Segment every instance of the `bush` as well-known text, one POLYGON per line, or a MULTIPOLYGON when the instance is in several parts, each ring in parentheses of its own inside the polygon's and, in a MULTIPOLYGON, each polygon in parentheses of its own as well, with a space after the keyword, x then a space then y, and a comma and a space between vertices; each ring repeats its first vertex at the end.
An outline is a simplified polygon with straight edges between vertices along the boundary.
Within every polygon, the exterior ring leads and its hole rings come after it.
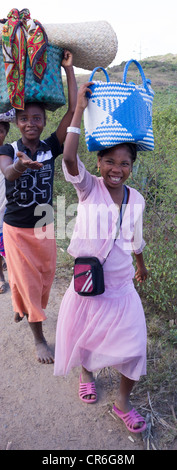
POLYGON ((148 300, 151 306, 161 312, 165 312, 165 320, 175 319, 177 312, 177 269, 176 256, 174 252, 174 242, 163 235, 158 228, 156 240, 149 240, 144 251, 144 258, 149 274, 145 284, 141 285, 141 296, 145 296, 146 300, 148 300))
POLYGON ((144 255, 145 261, 149 270, 149 276, 146 282, 141 289, 141 293, 160 311, 165 312, 166 319, 174 318, 177 311, 177 262, 177 246, 176 242, 177 228, 176 201, 177 203, 176 190, 176 145, 177 123, 177 114, 174 105, 161 110, 157 109, 154 110, 153 123, 155 142, 155 151, 141 154, 136 163, 133 173, 133 179, 130 184, 134 185, 144 195, 146 202, 146 210, 144 218, 144 235, 147 245, 144 251, 144 255))

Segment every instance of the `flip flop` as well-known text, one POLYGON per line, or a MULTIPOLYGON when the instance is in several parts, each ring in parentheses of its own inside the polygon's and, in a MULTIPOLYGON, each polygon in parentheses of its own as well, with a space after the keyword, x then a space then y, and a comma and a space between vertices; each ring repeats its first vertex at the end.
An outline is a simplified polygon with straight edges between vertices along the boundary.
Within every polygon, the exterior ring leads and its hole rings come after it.
POLYGON ((95 386, 95 382, 82 383, 81 380, 81 376, 80 374, 79 392, 79 396, 82 401, 86 403, 93 403, 97 401, 97 394, 95 386), (89 399, 83 398, 88 395, 95 395, 95 398, 91 398, 89 399))
POLYGON ((5 293, 6 287, 5 281, 0 281, 0 294, 1 294, 5 293))
POLYGON ((137 433, 143 432, 146 428, 146 423, 144 418, 133 408, 130 412, 126 413, 123 413, 121 410, 117 409, 115 405, 114 404, 112 411, 115 412, 118 417, 123 420, 127 428, 130 432, 137 433), (141 423, 139 422, 143 423, 141 427, 137 428, 134 428, 135 424, 141 423))

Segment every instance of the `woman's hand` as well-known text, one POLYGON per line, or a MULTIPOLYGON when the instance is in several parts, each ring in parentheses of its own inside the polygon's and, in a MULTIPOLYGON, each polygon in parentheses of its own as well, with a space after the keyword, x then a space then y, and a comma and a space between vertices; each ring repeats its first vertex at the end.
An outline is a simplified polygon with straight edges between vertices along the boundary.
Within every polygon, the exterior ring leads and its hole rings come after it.
POLYGON ((92 94, 92 90, 88 87, 94 83, 92 82, 87 82, 80 86, 80 87, 78 92, 76 108, 78 107, 79 108, 83 110, 87 107, 88 101, 89 98, 87 97, 86 93, 92 94))
POLYGON ((43 167, 43 164, 37 161, 34 161, 31 159, 23 152, 18 151, 17 154, 18 159, 19 157, 19 164, 17 161, 15 164, 17 171, 25 171, 25 168, 29 168, 35 170, 37 170, 43 167))
POLYGON ((138 266, 138 268, 135 274, 135 279, 138 280, 136 281, 141 283, 146 280, 148 275, 148 272, 145 266, 140 268, 138 266))
POLYGON ((135 253, 137 268, 135 275, 135 279, 139 282, 141 283, 147 279, 148 273, 148 272, 144 263, 143 256, 143 254, 142 253, 138 254, 135 253))
POLYGON ((71 52, 67 50, 64 50, 64 54, 63 59, 61 64, 65 70, 68 67, 73 66, 73 57, 71 52))

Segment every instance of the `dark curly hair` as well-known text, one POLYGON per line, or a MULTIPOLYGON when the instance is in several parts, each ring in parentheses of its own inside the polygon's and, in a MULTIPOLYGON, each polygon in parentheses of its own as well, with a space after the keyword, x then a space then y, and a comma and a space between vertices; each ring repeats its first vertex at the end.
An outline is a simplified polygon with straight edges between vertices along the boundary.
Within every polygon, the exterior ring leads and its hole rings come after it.
POLYGON ((4 121, 0 121, 0 124, 2 124, 6 132, 6 136, 8 134, 10 127, 10 126, 9 122, 4 121))

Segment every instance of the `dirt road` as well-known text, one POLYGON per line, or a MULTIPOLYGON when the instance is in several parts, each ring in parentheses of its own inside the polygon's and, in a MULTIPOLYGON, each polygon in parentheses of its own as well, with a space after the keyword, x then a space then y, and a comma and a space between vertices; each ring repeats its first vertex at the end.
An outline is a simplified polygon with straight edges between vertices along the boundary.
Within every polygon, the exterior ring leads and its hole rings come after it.
MULTIPOLYGON (((36 362, 33 341, 30 329, 26 319, 18 324, 14 323, 12 310, 10 289, 8 288, 6 293, 0 296, 0 343, 1 359, 0 404, 1 411, 0 420, 0 450, 5 450, 8 446, 12 450, 110 450, 144 450, 142 436, 130 434, 119 420, 111 414, 112 405, 116 388, 115 380, 111 384, 109 373, 99 374, 96 381, 99 399, 97 403, 92 405, 82 403, 78 397, 78 382, 79 370, 75 369, 66 377, 53 377, 53 365, 42 365, 36 362)), ((44 333, 49 344, 54 348, 56 325, 59 307, 66 285, 63 285, 63 293, 58 287, 57 279, 53 285, 47 310, 47 319, 44 323, 44 333)))

